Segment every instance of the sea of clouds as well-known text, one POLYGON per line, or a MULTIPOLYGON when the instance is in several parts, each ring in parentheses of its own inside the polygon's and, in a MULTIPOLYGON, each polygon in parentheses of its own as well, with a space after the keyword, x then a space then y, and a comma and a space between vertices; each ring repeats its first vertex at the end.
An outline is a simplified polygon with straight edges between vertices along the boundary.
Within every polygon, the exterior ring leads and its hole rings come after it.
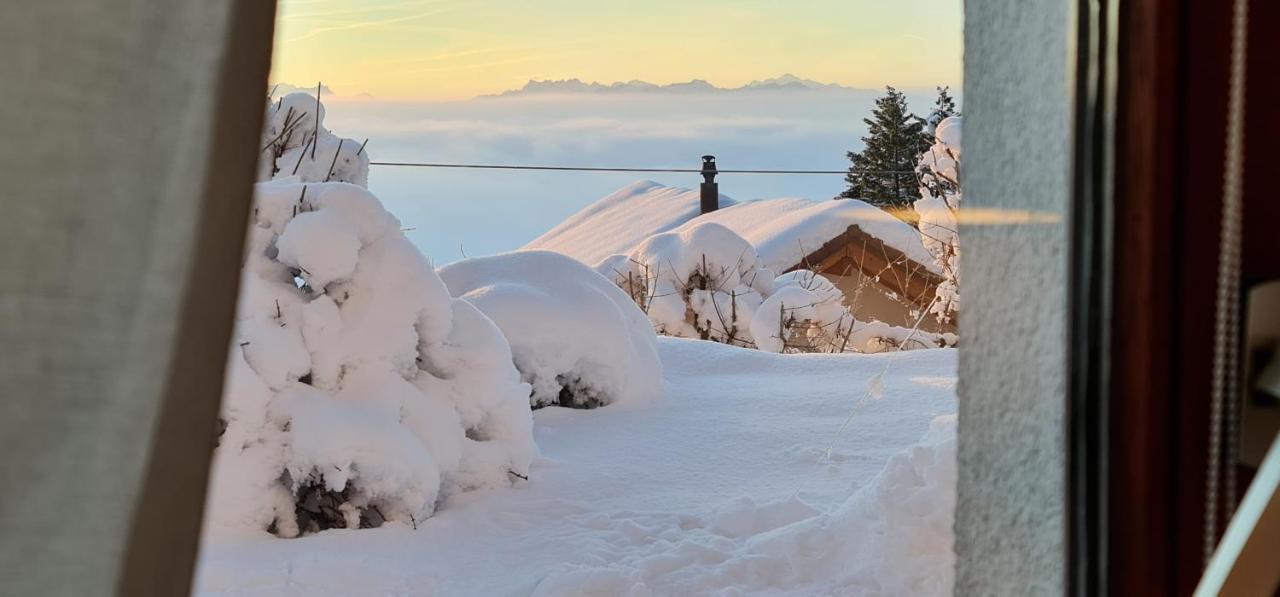
MULTIPOLYGON (((521 96, 452 102, 412 103, 334 97, 326 99, 326 126, 344 136, 369 139, 368 150, 373 160, 456 163, 699 168, 702 154, 715 154, 721 169, 846 169, 846 151, 859 149, 878 90, 845 90, 663 95, 659 94, 582 94, 521 96)), ((487 255, 516 249, 600 197, 640 178, 693 189, 702 179, 694 173, 604 173, 400 168, 373 166, 368 186, 403 223, 411 240, 440 266, 466 256, 487 255)), ((793 196, 827 200, 844 189, 842 176, 720 175, 720 191, 739 200, 793 196)), ((923 115, 931 107, 935 94, 930 90, 906 93, 913 110, 923 115)))

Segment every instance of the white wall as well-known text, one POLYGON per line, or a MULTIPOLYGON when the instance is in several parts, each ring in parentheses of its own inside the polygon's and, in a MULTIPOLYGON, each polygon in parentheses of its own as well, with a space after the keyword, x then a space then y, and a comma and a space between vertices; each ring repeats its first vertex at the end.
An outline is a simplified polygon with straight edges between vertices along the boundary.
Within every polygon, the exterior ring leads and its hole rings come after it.
POLYGON ((1029 210, 1060 218, 1057 224, 997 225, 993 222, 961 222, 964 247, 961 329, 958 505, 956 515, 957 595, 1061 595, 1064 589, 1066 465, 1066 331, 1067 281, 1066 218, 1069 194, 1070 148, 1070 39, 1074 31, 1071 3, 1063 0, 967 0, 965 4, 965 76, 964 89, 965 209, 1029 210))

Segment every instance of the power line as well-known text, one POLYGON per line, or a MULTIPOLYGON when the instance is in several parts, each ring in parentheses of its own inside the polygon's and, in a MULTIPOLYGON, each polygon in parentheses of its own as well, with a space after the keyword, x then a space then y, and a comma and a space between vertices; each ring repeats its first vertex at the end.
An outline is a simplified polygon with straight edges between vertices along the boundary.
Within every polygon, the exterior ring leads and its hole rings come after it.
MULTIPOLYGON (((611 172, 649 172, 672 173, 703 173, 702 169, 676 168, 636 168, 614 167, 556 166, 528 165, 465 164, 447 163, 387 162, 370 162, 370 166, 409 167, 513 170, 566 171, 611 172)), ((848 175, 848 170, 764 170, 742 169, 724 169, 715 171, 719 174, 769 174, 792 175, 848 175)), ((910 171, 868 171, 864 174, 907 175, 915 175, 910 171)))

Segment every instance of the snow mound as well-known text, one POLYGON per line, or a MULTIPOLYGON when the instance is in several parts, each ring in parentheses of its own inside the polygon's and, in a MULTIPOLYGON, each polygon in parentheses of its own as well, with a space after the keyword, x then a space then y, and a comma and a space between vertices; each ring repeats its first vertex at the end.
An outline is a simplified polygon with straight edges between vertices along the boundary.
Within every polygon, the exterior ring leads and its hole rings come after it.
MULTIPOLYGON (((631 184, 591 204, 541 236, 526 245, 522 249, 543 249, 561 253, 593 266, 611 255, 629 252, 647 237, 674 229, 698 216, 700 212, 700 192, 693 190, 665 186, 652 181, 642 180, 631 184)), ((731 205, 735 203, 730 197, 720 195, 720 206, 731 205)))
POLYGON ((263 181, 293 177, 303 182, 346 182, 367 187, 369 159, 364 150, 364 144, 353 139, 339 137, 324 127, 325 108, 313 95, 295 91, 267 104, 259 165, 258 180, 263 181))
POLYGON ((953 524, 956 478, 956 415, 935 418, 922 442, 892 457, 878 476, 835 511, 777 531, 755 536, 720 571, 749 578, 771 578, 769 583, 797 590, 825 590, 824 585, 839 594, 950 596, 954 582, 953 524), (805 587, 815 579, 827 579, 816 587, 805 587))
POLYGON ((956 467, 955 414, 935 418, 922 441, 891 458, 880 473, 842 504, 824 514, 795 497, 760 504, 743 496, 706 517, 685 517, 679 522, 680 534, 664 533, 659 546, 608 564, 566 564, 539 583, 534 596, 605 594, 636 595, 716 594, 950 596, 954 584, 953 521, 955 502, 956 467))
POLYGON ((658 359, 655 332, 636 304, 615 285, 578 261, 557 253, 542 251, 522 251, 490 257, 463 260, 442 268, 439 273, 454 296, 466 300, 492 319, 509 341, 516 366, 524 380, 532 385, 531 403, 534 407, 551 406, 592 407, 613 403, 646 401, 661 393, 661 365, 658 359))
POLYGON ((749 496, 741 496, 730 504, 719 509, 711 518, 710 530, 716 534, 733 539, 749 537, 789 525, 819 515, 819 511, 795 496, 779 501, 759 504, 749 496))
POLYGON ((350 184, 280 181, 258 184, 222 412, 223 429, 216 452, 207 517, 210 528, 269 531, 285 537, 337 527, 360 528, 392 521, 413 525, 432 514, 440 497, 461 491, 509 485, 517 475, 526 477, 535 451, 527 385, 520 382, 507 342, 494 324, 466 302, 453 299, 429 263, 400 232, 399 224, 367 190, 350 184))

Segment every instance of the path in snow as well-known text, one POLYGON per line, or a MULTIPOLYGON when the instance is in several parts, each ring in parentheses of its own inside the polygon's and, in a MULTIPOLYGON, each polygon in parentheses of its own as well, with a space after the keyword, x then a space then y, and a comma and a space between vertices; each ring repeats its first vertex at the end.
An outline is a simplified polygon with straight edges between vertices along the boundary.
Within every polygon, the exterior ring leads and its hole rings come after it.
POLYGON ((697 578, 723 562, 750 537, 833 509, 876 475, 892 455, 916 443, 936 416, 957 412, 954 392, 955 350, 923 350, 881 355, 776 355, 703 342, 665 338, 659 341, 668 389, 665 397, 651 404, 586 411, 549 408, 535 412, 537 441, 542 453, 524 487, 456 496, 416 530, 400 527, 353 531, 337 530, 290 541, 261 536, 206 536, 195 589, 201 595, 424 595, 635 594, 665 594, 678 589, 738 594, 722 582, 697 578), (873 376, 888 364, 883 399, 865 401, 825 463, 821 455, 873 376), (635 577, 649 579, 647 589, 634 587, 635 577))

